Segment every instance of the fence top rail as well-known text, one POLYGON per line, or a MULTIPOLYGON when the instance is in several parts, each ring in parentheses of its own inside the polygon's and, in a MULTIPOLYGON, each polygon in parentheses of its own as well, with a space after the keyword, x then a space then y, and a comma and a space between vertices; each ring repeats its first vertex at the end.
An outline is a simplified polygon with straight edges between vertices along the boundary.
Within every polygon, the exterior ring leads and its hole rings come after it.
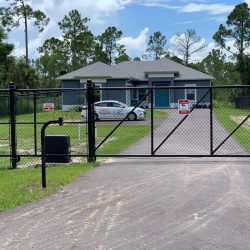
POLYGON ((147 90, 156 89, 231 89, 244 88, 242 89, 248 88, 246 89, 250 88, 250 85, 219 85, 215 86, 157 86, 139 87, 99 87, 94 89, 99 90, 124 90, 143 89, 149 89, 147 90))
MULTIPOLYGON (((56 93, 66 92, 73 91, 85 91, 88 89, 84 88, 52 88, 54 89, 49 88, 45 88, 43 89, 15 89, 14 92, 28 94, 26 93, 39 94, 56 93)), ((7 89, 0 89, 0 94, 3 93, 7 93, 11 90, 7 89)))
POLYGON ((0 93, 4 93, 9 92, 9 89, 0 89, 0 93))
MULTIPOLYGON (((101 90, 124 90, 143 89, 227 89, 246 88, 250 88, 250 85, 218 85, 214 86, 157 86, 137 87, 99 87, 94 89, 101 90)), ((46 94, 47 92, 52 93, 52 92, 56 93, 60 92, 77 91, 85 91, 88 89, 86 88, 46 88, 42 89, 16 89, 13 91, 18 92, 26 92, 26 93, 30 92, 40 94, 46 94)), ((3 92, 9 92, 9 89, 0 89, 0 93, 3 92)))

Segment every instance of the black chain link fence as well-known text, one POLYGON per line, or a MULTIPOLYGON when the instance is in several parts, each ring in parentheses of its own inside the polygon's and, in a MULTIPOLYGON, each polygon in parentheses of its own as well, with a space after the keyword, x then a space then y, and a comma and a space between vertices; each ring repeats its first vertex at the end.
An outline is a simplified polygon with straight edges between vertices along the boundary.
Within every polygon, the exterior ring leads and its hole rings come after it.
POLYGON ((78 109, 84 105, 84 103, 77 105, 79 106, 72 105, 64 111, 65 107, 63 107, 63 98, 67 98, 71 95, 74 96, 74 93, 85 95, 86 90, 15 90, 15 103, 11 105, 15 105, 15 122, 11 122, 10 105, 10 94, 6 91, 0 91, 0 100, 1 104, 4 108, 0 110, 0 168, 7 168, 11 167, 13 159, 13 153, 12 146, 14 143, 16 150, 16 155, 17 167, 22 168, 41 165, 41 130, 43 125, 49 121, 56 120, 60 117, 63 117, 64 122, 63 126, 53 125, 49 126, 46 131, 46 136, 54 136, 55 140, 60 137, 68 137, 70 142, 68 151, 62 148, 65 147, 64 143, 55 144, 51 143, 55 146, 56 144, 57 150, 52 145, 50 152, 47 154, 60 154, 58 158, 62 157, 62 152, 75 156, 72 160, 72 162, 79 162, 86 161, 82 156, 87 156, 87 148, 86 139, 87 135, 86 130, 87 129, 86 122, 81 115, 80 109, 78 109), (15 131, 15 137, 14 139, 10 130, 14 127, 15 131), (62 151, 60 147, 64 150, 62 151))
POLYGON ((13 166, 14 160, 18 168, 41 165, 41 130, 44 123, 63 117, 63 127, 53 123, 45 130, 48 138, 47 152, 48 160, 50 156, 60 158, 67 156, 66 162, 84 162, 89 155, 89 139, 93 148, 95 156, 146 156, 250 156, 250 123, 249 86, 193 87, 158 87, 94 88, 90 98, 95 105, 93 117, 93 122, 88 118, 87 89, 61 89, 13 90, 15 103, 11 103, 11 90, 0 90, 0 168, 7 168, 13 166), (92 138, 88 137, 89 126, 92 126, 95 132, 92 138), (188 107, 182 104, 179 100, 188 100, 188 107), (11 114, 11 105, 14 105, 15 114, 11 114), (185 114, 180 114, 183 108, 185 114))

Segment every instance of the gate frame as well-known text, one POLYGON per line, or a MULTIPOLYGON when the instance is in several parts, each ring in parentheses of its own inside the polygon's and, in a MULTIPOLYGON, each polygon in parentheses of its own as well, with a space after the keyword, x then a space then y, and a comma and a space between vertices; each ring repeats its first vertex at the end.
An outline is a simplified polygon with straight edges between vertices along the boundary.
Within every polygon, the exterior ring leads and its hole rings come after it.
MULTIPOLYGON (((199 158, 204 157, 250 157, 250 152, 246 155, 237 155, 233 154, 227 155, 229 154, 219 155, 221 154, 215 155, 214 153, 249 119, 250 114, 231 132, 215 150, 213 148, 213 139, 214 141, 213 134, 214 136, 213 129, 213 89, 228 89, 245 88, 249 89, 250 85, 220 85, 214 86, 198 86, 194 87, 194 86, 190 87, 186 86, 164 86, 160 87, 152 86, 147 87, 148 93, 143 97, 141 101, 139 101, 132 111, 129 112, 127 116, 118 123, 115 127, 104 139, 97 147, 94 147, 94 152, 95 157, 127 157, 125 158, 134 157, 195 157, 199 158), (154 150, 154 131, 153 127, 154 123, 153 113, 154 109, 153 104, 154 89, 187 89, 189 88, 202 89, 206 89, 208 90, 204 96, 194 105, 190 112, 194 110, 207 94, 210 94, 210 103, 209 107, 210 111, 210 154, 204 154, 200 155, 196 154, 188 154, 170 155, 172 154, 166 155, 155 155, 156 150, 154 150), (134 109, 140 105, 143 99, 149 95, 151 94, 151 145, 151 154, 146 154, 148 155, 142 154, 129 155, 115 154, 96 154, 97 149, 110 137, 113 133, 126 119, 129 114, 134 111, 134 109)), ((142 87, 104 87, 100 90, 124 90, 141 89, 145 89, 145 87, 141 88, 142 87)), ((178 123, 173 130, 176 130, 179 125, 178 123)), ((189 116, 187 115, 182 119, 184 120, 189 116)), ((166 140, 161 144, 163 145, 166 140)))
MULTIPOLYGON (((16 168, 20 157, 42 157, 37 151, 37 125, 42 123, 37 121, 36 113, 37 105, 37 95, 40 93, 51 93, 73 91, 87 91, 88 116, 87 121, 82 121, 76 123, 88 125, 88 149, 87 153, 77 154, 69 154, 73 157, 87 157, 88 162, 92 162, 96 161, 96 157, 250 157, 250 153, 245 155, 227 154, 220 155, 215 153, 249 118, 250 114, 232 131, 227 134, 229 134, 214 150, 213 145, 214 137, 213 128, 213 89, 250 89, 250 85, 233 85, 211 86, 198 86, 194 87, 180 86, 148 86, 146 95, 137 104, 131 112, 140 105, 142 101, 145 97, 149 96, 151 100, 150 114, 149 119, 151 119, 150 126, 151 126, 150 133, 150 142, 149 149, 150 154, 135 154, 131 155, 113 154, 97 154, 96 152, 101 145, 96 145, 95 136, 95 126, 96 124, 94 120, 94 97, 95 85, 90 79, 87 82, 86 88, 71 88, 29 89, 16 89, 15 83, 9 83, 9 89, 2 89, 0 93, 8 93, 9 99, 9 122, 2 122, 1 124, 10 125, 10 131, 9 135, 10 139, 10 153, 5 155, 0 155, 0 159, 5 157, 10 158, 12 170, 16 168), (155 155, 154 142, 154 89, 186 89, 188 88, 205 89, 209 90, 210 96, 210 153, 201 155, 194 154, 184 155, 155 155), (16 126, 19 124, 30 124, 34 125, 34 154, 30 155, 17 153, 16 132, 16 126), (34 118, 33 122, 16 122, 16 98, 17 93, 26 93, 27 91, 33 97, 34 107, 34 118)), ((120 90, 145 89, 145 87, 102 87, 97 90, 120 90)), ((126 117, 119 122, 117 126, 113 129, 101 143, 102 145, 107 139, 126 119, 126 117)), ((69 123, 75 124, 76 122, 64 122, 69 123)))

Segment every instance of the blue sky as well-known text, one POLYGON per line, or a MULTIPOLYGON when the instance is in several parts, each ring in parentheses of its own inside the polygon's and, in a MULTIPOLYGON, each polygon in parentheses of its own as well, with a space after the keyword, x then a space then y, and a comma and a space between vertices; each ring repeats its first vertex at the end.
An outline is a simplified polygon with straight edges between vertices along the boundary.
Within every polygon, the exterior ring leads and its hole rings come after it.
MULTIPOLYGON (((38 56, 37 49, 47 39, 53 36, 60 37, 61 34, 57 24, 71 9, 78 9, 82 15, 90 17, 89 27, 95 35, 101 34, 108 26, 115 26, 123 32, 123 36, 120 42, 126 46, 129 56, 133 57, 143 55, 145 50, 149 36, 156 31, 160 31, 167 37, 167 46, 171 51, 173 37, 177 32, 181 33, 190 28, 195 29, 198 35, 208 43, 207 48, 192 57, 193 61, 198 61, 207 55, 209 51, 216 46, 212 38, 213 35, 217 30, 220 23, 225 23, 226 18, 235 6, 244 1, 234 0, 33 0, 29 2, 35 9, 39 9, 45 12, 51 19, 50 23, 43 33, 38 33, 31 23, 29 27, 30 32, 29 37, 30 56, 34 58, 38 56)), ((23 26, 13 30, 9 35, 9 40, 16 45, 15 55, 19 56, 24 55, 24 43, 23 26)), ((6 5, 6 0, 0 0, 0 5, 6 5)), ((246 0, 247 3, 250 4, 250 0, 246 0)))

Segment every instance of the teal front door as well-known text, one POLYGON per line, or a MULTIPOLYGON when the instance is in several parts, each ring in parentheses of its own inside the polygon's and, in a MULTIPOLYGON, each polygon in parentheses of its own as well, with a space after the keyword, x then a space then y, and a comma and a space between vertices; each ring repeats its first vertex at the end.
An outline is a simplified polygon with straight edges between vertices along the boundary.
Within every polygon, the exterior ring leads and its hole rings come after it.
POLYGON ((169 89, 155 89, 155 107, 162 108, 169 107, 169 89))

